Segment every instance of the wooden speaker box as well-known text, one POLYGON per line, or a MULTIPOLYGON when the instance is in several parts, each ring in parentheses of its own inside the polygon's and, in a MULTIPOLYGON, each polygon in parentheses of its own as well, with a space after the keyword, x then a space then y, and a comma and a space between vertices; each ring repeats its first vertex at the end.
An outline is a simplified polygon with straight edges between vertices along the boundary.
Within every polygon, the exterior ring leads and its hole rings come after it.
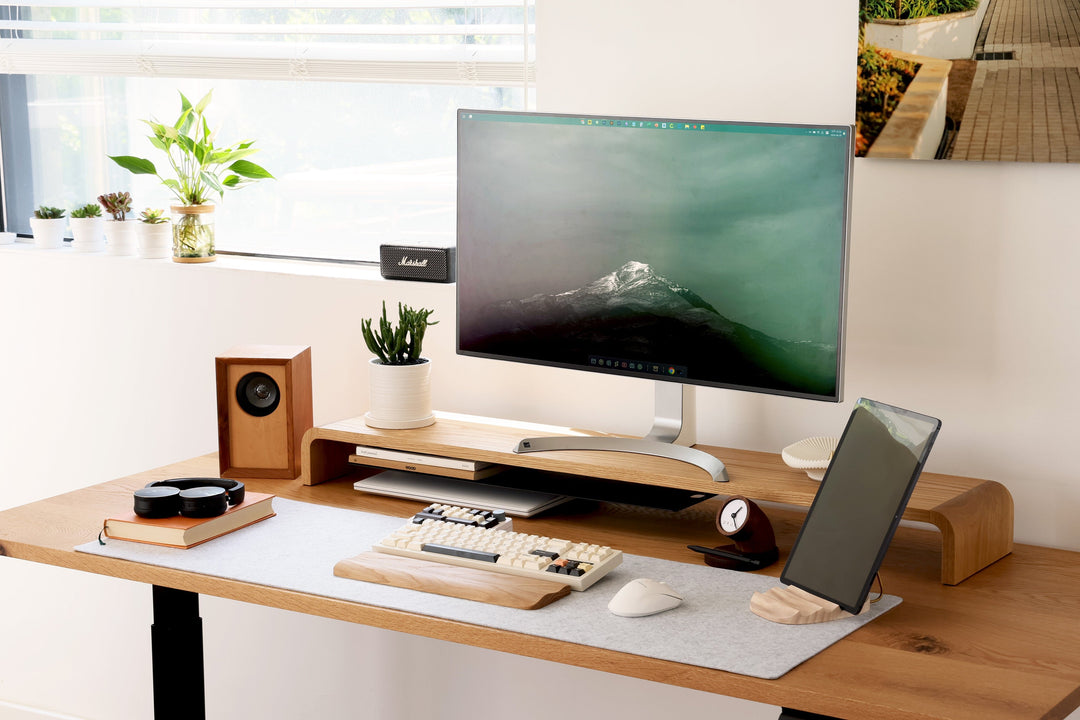
POLYGON ((237 347, 216 359, 216 377, 220 473, 222 477, 295 479, 301 472, 301 442, 303 435, 313 424, 310 347, 253 345, 237 347))

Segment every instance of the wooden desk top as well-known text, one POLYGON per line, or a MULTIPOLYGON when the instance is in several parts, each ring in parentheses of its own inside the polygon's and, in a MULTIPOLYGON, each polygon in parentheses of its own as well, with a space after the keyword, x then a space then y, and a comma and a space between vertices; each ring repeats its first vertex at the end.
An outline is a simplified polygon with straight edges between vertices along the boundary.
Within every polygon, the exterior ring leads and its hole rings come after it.
MULTIPOLYGON (((130 491, 152 480, 188 476, 217 476, 217 455, 210 455, 0 512, 0 555, 312 614, 528 656, 844 718, 888 720, 993 720, 1062 719, 1080 705, 1080 553, 1017 544, 1013 553, 955 587, 939 583, 941 537, 935 532, 901 527, 881 569, 886 592, 904 598, 902 604, 777 680, 766 680, 343 601, 75 552, 72 547, 95 539, 105 516, 130 506, 130 491)), ((582 528, 587 524, 588 538, 632 553, 688 562, 701 562, 686 544, 717 545, 720 539, 713 526, 718 499, 676 513, 610 505, 586 505, 561 514, 517 521, 526 532, 583 537, 582 528)), ((418 502, 361 495, 343 480, 308 487, 299 480, 244 480, 249 489, 298 500, 408 517, 422 505, 418 502)), ((782 552, 780 562, 763 572, 778 576, 803 514, 769 508, 782 552)), ((703 629, 703 643, 721 636, 723 628, 703 629)))

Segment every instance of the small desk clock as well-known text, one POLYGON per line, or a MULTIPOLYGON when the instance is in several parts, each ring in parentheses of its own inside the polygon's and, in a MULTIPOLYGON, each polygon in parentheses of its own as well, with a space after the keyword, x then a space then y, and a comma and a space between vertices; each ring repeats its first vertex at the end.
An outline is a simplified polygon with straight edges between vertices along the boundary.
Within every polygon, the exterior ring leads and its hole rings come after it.
POLYGON ((730 538, 734 543, 711 548, 700 546, 687 546, 692 550, 703 553, 705 562, 710 566, 741 571, 762 569, 777 561, 779 554, 772 525, 765 513, 752 501, 742 496, 733 496, 726 499, 716 515, 716 529, 723 535, 730 538))

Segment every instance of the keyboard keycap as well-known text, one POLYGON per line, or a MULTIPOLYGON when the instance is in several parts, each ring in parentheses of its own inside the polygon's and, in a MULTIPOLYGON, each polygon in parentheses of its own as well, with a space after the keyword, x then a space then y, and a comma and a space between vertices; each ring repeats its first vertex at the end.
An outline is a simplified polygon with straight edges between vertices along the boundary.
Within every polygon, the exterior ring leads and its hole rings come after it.
POLYGON ((426 543, 421 546, 421 551, 430 553, 434 553, 491 563, 495 563, 499 558, 498 553, 487 552, 465 548, 455 547, 430 543, 426 543))
POLYGON ((373 550, 394 554, 565 583, 575 590, 585 590, 622 562, 622 551, 594 544, 582 543, 511 531, 510 521, 500 514, 457 507, 433 504, 375 545, 373 550))

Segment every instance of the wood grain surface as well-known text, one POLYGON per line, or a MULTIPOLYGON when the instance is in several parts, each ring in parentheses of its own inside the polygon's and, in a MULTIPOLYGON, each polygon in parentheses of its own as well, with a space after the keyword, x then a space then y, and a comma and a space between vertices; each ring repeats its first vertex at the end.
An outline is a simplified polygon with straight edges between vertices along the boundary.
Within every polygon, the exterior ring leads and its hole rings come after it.
POLYGON ((566 584, 386 554, 379 552, 367 552, 338 561, 333 568, 336 576, 405 588, 525 610, 534 610, 545 606, 569 594, 571 590, 566 584))
MULTIPOLYGON (((881 569, 885 592, 902 597, 905 602, 776 680, 766 680, 404 612, 76 552, 72 547, 95 539, 103 517, 130 503, 130 492, 156 478, 216 475, 218 457, 210 455, 0 512, 0 554, 18 558, 481 647, 838 717, 862 720, 1062 720, 1080 703, 1080 553, 1023 545, 955 587, 940 584, 941 538, 936 532, 901 527, 881 569)), ((719 502, 715 499, 679 512, 579 502, 531 519, 514 519, 521 531, 556 536, 571 535, 633 553, 698 564, 701 557, 686 548, 687 544, 714 545, 720 538, 713 523, 719 502)), ((419 510, 424 503, 357 493, 346 479, 308 486, 302 480, 245 480, 249 489, 296 500, 405 517, 419 510)), ((767 507, 781 550, 780 562, 759 573, 778 576, 803 518, 802 512, 767 507)), ((703 628, 702 642, 719 642, 723 628, 703 628)))

